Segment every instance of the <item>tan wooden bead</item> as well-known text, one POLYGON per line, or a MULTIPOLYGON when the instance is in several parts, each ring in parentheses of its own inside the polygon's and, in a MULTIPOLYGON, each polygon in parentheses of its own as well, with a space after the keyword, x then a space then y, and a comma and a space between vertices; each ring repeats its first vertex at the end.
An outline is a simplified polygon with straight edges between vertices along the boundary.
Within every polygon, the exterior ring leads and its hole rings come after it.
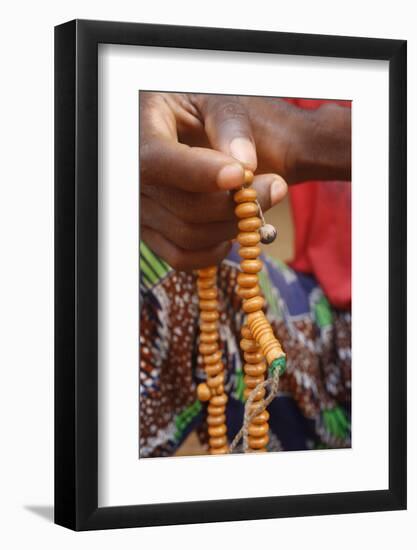
POLYGON ((211 300, 216 299, 217 295, 217 288, 213 287, 214 288, 205 289, 201 289, 198 291, 198 295, 200 300, 211 300))
POLYGON ((217 416, 222 415, 225 413, 225 408, 224 406, 220 406, 216 407, 216 406, 210 404, 207 409, 209 414, 213 416, 217 416))
POLYGON ((253 274, 257 273, 262 270, 263 265, 261 260, 257 259, 244 259, 240 264, 240 266, 243 272, 253 274))
POLYGON ((265 374, 266 368, 266 362, 264 361, 256 364, 245 363, 244 366, 244 370, 245 374, 246 374, 253 377, 258 377, 265 374))
POLYGON ((209 400, 211 395, 211 393, 210 389, 206 383, 202 383, 197 386, 197 395, 199 400, 204 402, 209 400))
POLYGON ((216 266, 206 267, 208 268, 199 269, 197 272, 199 277, 202 278, 207 278, 214 277, 217 273, 217 268, 216 266))
POLYGON ((260 349, 257 343, 254 340, 245 338, 240 341, 240 346, 243 351, 252 352, 256 352, 260 349))
MULTIPOLYGON (((254 399, 254 401, 259 401, 263 399, 265 395, 266 392, 264 388, 262 388, 256 392, 254 399)), ((245 388, 244 393, 244 397, 246 400, 252 390, 248 388, 245 388)))
POLYGON ((256 387, 256 386, 264 381, 264 376, 263 374, 257 377, 248 376, 244 376, 244 381, 247 388, 251 388, 252 389, 256 387))
POLYGON ((215 388, 215 393, 218 395, 222 395, 224 392, 224 386, 225 385, 221 384, 215 388))
POLYGON ((207 380, 207 385, 211 388, 216 388, 221 384, 223 384, 224 377, 224 373, 222 372, 213 377, 208 377, 207 380))
POLYGON ((242 307, 245 313, 251 313, 259 310, 263 308, 265 304, 265 302, 264 298, 260 296, 256 296, 247 300, 245 300, 242 307))
POLYGON ((253 217, 241 219, 238 223, 238 225, 239 231, 246 232, 250 232, 258 230, 262 225, 260 218, 256 216, 251 216, 253 217))
POLYGON ((251 425, 252 424, 263 424, 268 421, 268 420, 270 416, 268 411, 266 410, 265 410, 260 413, 260 414, 253 418, 251 425))
POLYGON ((258 275, 256 274, 252 274, 240 272, 237 277, 238 286, 246 288, 250 288, 257 285, 258 283, 258 275))
POLYGON ((209 322, 214 322, 218 320, 219 318, 219 312, 217 311, 202 311, 200 314, 200 318, 202 321, 209 322))
POLYGON ((199 344, 199 352, 203 355, 211 355, 217 351, 218 350, 218 346, 217 342, 209 344, 210 343, 204 343, 204 342, 199 344))
POLYGON ((269 433, 269 427, 267 422, 260 424, 253 424, 251 423, 248 428, 248 432, 250 436, 257 438, 261 437, 269 433))
POLYGON ((238 251, 238 253, 242 258, 247 259, 254 259, 258 258, 261 252, 261 249, 257 246, 249 246, 247 247, 241 247, 238 251))
POLYGON ((211 448, 210 450, 210 454, 214 455, 227 454, 228 452, 228 448, 225 444, 225 446, 217 448, 211 448))
POLYGON ((227 430, 225 423, 221 425, 217 426, 212 426, 208 427, 208 432, 210 437, 218 437, 226 434, 227 430))
POLYGON ((210 402, 212 404, 216 406, 225 405, 227 405, 226 404, 228 400, 228 396, 225 394, 221 394, 223 395, 218 395, 211 397, 210 402))
POLYGON ((259 295, 261 291, 260 287, 257 285, 251 288, 237 287, 236 293, 243 299, 249 299, 259 295))
POLYGON ((202 289, 207 289, 212 288, 214 287, 216 283, 216 279, 214 278, 209 278, 205 279, 199 279, 197 282, 197 286, 199 290, 202 289))
POLYGON ((216 322, 208 323, 210 322, 201 322, 200 325, 200 331, 204 333, 210 333, 215 332, 217 333, 218 326, 216 322))
POLYGON ((238 243, 242 246, 253 246, 257 245, 260 241, 260 235, 258 231, 253 231, 251 232, 242 232, 238 234, 237 239, 238 243))
POLYGON ((212 449, 222 448, 227 445, 227 440, 226 436, 220 436, 218 437, 209 439, 209 444, 212 449))
POLYGON ((200 335, 200 340, 201 342, 210 344, 216 342, 217 342, 219 336, 218 335, 217 331, 209 332, 204 332, 202 331, 200 335))
POLYGON ((252 171, 247 169, 244 172, 244 184, 246 185, 250 185, 252 184, 254 179, 254 175, 252 171))
POLYGON ((233 198, 236 203, 240 203, 247 202, 256 201, 257 197, 257 193, 255 189, 253 188, 243 188, 235 193, 233 198))
POLYGON ((208 376, 215 376, 224 370, 224 367, 222 363, 220 362, 218 363, 213 364, 215 365, 205 365, 205 371, 208 376))
POLYGON ((269 441, 269 437, 270 436, 266 435, 265 436, 257 438, 253 437, 248 437, 248 444, 251 449, 255 449, 258 450, 267 445, 269 441))
POLYGON ((200 309, 203 311, 217 311, 218 309, 218 304, 217 300, 200 300, 199 305, 200 309))
POLYGON ((257 215, 259 210, 259 208, 257 204, 253 202, 246 202, 238 204, 235 208, 235 213, 237 217, 241 219, 244 218, 250 218, 257 215))
POLYGON ((207 420, 207 424, 210 426, 218 426, 225 423, 226 418, 225 415, 214 416, 208 415, 207 420))
POLYGON ((241 334, 243 338, 248 339, 252 339, 252 335, 250 330, 248 326, 247 325, 243 325, 241 329, 241 334))
POLYGON ((251 330, 254 322, 260 319, 265 319, 265 316, 263 312, 261 311, 259 311, 248 315, 247 318, 247 323, 251 330))
POLYGON ((219 350, 217 351, 211 355, 204 356, 203 358, 205 365, 212 365, 221 361, 222 355, 221 351, 219 350))
POLYGON ((256 364, 261 362, 264 361, 264 357, 261 351, 257 351, 255 352, 245 352, 244 354, 244 358, 247 363, 249 363, 256 364))

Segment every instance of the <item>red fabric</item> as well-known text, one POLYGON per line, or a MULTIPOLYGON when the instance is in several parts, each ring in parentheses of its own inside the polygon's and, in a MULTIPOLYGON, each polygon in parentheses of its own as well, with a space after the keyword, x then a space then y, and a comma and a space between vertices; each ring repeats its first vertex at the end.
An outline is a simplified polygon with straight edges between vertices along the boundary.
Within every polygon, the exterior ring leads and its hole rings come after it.
MULTIPOLYGON (((295 256, 290 265, 297 270, 315 276, 332 305, 336 307, 345 309, 350 307, 351 302, 351 182, 317 181, 292 186, 289 191, 295 230, 295 256)), ((301 108, 315 109, 329 100, 292 100, 287 100, 301 108)), ((349 101, 336 101, 340 105, 351 106, 349 101)))

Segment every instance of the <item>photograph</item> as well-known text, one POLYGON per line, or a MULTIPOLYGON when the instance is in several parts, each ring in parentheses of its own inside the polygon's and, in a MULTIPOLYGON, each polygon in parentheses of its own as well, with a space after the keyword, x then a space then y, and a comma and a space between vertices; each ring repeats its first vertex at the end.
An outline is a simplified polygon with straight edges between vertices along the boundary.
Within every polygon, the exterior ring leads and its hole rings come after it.
POLYGON ((140 285, 139 302, 139 458, 336 449, 351 447, 352 358, 351 353, 351 101, 347 98, 314 99, 139 90, 140 285))

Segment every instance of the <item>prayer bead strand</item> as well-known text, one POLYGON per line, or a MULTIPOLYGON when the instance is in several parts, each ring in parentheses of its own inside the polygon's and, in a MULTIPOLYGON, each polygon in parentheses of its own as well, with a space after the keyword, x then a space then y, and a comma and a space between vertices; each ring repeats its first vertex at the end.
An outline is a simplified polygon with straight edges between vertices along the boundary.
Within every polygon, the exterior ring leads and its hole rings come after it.
POLYGON ((225 409, 227 401, 227 396, 224 391, 224 369, 218 344, 219 338, 217 321, 219 316, 218 309, 216 277, 217 277, 217 267, 210 267, 205 269, 198 270, 197 274, 198 278, 197 282, 200 312, 200 340, 199 351, 203 358, 207 378, 206 383, 199 384, 197 391, 198 398, 202 401, 208 401, 207 418, 210 454, 224 454, 228 452, 225 409))
MULTIPOLYGON (((270 243, 276 235, 276 229, 266 225, 257 199, 256 189, 249 187, 253 180, 253 173, 245 170, 245 186, 234 194, 235 208, 239 231, 237 239, 240 246, 239 250, 241 271, 238 276, 237 294, 243 299, 242 308, 246 315, 246 324, 242 327, 240 344, 244 357, 244 397, 251 395, 249 417, 241 431, 247 429, 244 448, 251 451, 265 452, 269 439, 269 413, 265 408, 275 393, 265 398, 268 372, 274 376, 275 391, 277 391, 278 375, 284 372, 286 364, 285 354, 262 310, 266 304, 261 292, 258 275, 263 266, 259 256, 261 252, 259 242, 270 243), (255 389, 261 384, 260 390, 255 389)), ((218 344, 219 338, 217 322, 219 318, 216 281, 217 267, 211 267, 199 270, 197 282, 200 311, 200 342, 199 349, 204 361, 207 381, 198 386, 197 393, 200 401, 209 401, 207 421, 211 454, 224 454, 228 452, 225 410, 227 399, 224 389, 224 369, 218 344)), ((237 444, 233 441, 232 448, 237 444)))

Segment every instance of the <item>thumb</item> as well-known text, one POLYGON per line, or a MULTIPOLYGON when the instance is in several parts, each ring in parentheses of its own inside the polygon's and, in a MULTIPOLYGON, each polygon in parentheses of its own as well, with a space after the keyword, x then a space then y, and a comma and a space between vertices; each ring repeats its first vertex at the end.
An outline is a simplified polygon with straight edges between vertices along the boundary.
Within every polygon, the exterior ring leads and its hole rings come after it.
POLYGON ((286 181, 280 176, 276 174, 265 174, 261 175, 255 176, 252 186, 257 190, 257 199, 262 210, 264 212, 268 210, 283 200, 287 194, 288 188, 286 181))
POLYGON ((203 117, 205 130, 211 146, 215 149, 233 157, 244 165, 248 169, 255 171, 257 166, 257 160, 255 144, 252 133, 249 117, 245 107, 236 96, 202 95, 197 97, 197 105, 203 117))

